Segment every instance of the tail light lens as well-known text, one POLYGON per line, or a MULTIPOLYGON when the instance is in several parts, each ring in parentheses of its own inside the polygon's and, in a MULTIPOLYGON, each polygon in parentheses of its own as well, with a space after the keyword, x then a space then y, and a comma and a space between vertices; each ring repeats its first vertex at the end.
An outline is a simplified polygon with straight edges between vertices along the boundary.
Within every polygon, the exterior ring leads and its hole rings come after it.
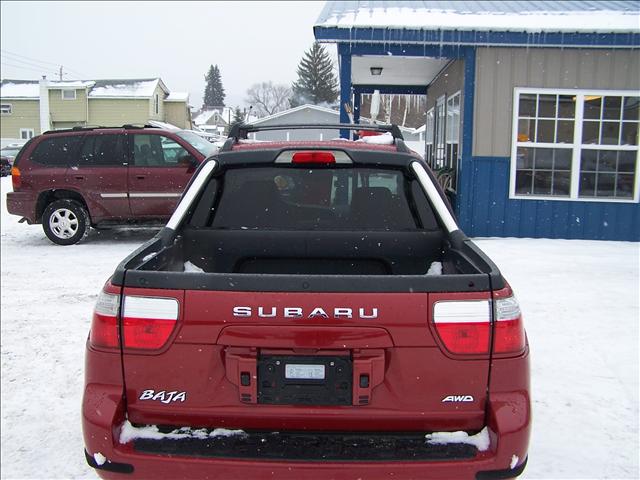
POLYGON ((21 173, 18 167, 15 166, 11 168, 12 184, 12 186, 14 191, 18 190, 21 186, 21 173))
POLYGON ((494 349, 494 353, 499 354, 511 353, 518 354, 524 352, 526 341, 524 328, 520 308, 517 300, 514 296, 494 300, 495 310, 494 349))
POLYGON ((109 348, 119 348, 119 337, 117 320, 120 300, 120 295, 103 292, 102 291, 99 296, 94 310, 91 329, 89 338, 89 342, 92 347, 109 348))
POLYGON ((123 311, 123 343, 125 348, 146 349, 158 349, 165 345, 174 330, 178 320, 179 304, 178 300, 174 298, 168 298, 133 296, 125 296, 123 311))
POLYGON ((455 354, 488 354, 490 346, 491 319, 490 302, 486 300, 471 300, 467 301, 441 301, 434 304, 433 320, 438 335, 447 350, 455 354))

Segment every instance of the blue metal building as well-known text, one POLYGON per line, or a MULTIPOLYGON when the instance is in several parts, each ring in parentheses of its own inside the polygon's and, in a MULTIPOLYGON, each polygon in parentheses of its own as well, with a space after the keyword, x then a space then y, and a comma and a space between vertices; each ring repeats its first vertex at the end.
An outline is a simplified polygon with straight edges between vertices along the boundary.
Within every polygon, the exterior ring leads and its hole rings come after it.
POLYGON ((640 3, 622 1, 417 1, 383 2, 327 2, 313 29, 318 42, 336 43, 339 56, 342 122, 349 122, 347 105, 353 108, 357 122, 361 95, 379 89, 383 94, 426 94, 426 159, 447 183, 461 226, 469 236, 503 236, 640 241, 639 103, 640 97, 640 3))

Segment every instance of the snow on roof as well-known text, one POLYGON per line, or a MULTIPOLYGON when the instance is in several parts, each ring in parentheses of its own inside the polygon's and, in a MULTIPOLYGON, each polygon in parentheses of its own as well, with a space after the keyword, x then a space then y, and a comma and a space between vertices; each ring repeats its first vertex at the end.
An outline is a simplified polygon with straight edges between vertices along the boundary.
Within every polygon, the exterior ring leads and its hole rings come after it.
POLYGON ((15 80, 3 80, 0 86, 0 98, 31 98, 38 99, 40 93, 38 80, 34 82, 15 80))
POLYGON ((171 92, 165 99, 165 101, 174 102, 187 102, 189 97, 189 93, 187 92, 171 92))
POLYGON ((611 33, 640 32, 640 2, 607 0, 605 1, 502 1, 483 2, 461 1, 405 1, 401 2, 345 1, 327 2, 314 26, 321 27, 331 27, 346 28, 371 27, 411 28, 429 30, 465 30, 531 32, 607 32, 611 33))
POLYGON ((279 117, 288 115, 295 112, 305 109, 313 109, 319 111, 336 115, 339 115, 339 112, 330 108, 312 104, 304 104, 297 107, 292 108, 267 116, 258 119, 252 122, 252 124, 259 124, 279 117))
POLYGON ((105 98, 116 97, 120 98, 124 97, 133 98, 147 98, 152 97, 160 81, 157 77, 156 79, 134 80, 97 80, 96 84, 89 94, 89 98, 105 98))
POLYGON ((62 89, 73 88, 83 88, 92 87, 97 83, 94 81, 48 81, 48 89, 54 89, 58 88, 62 89))
POLYGON ((219 118, 227 124, 228 119, 233 120, 234 115, 233 110, 229 107, 222 107, 208 108, 201 111, 193 120, 194 124, 199 125, 203 125, 207 123, 213 115, 217 113, 221 117, 219 118))

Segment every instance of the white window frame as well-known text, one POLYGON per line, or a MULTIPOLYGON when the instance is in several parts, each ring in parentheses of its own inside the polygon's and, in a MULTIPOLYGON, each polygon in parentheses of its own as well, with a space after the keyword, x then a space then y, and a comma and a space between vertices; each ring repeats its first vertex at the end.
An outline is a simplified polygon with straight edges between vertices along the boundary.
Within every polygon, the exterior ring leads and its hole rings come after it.
POLYGON ((31 128, 20 128, 19 133, 20 131, 20 139, 27 140, 32 139, 35 135, 35 130, 31 128), (26 138, 24 137, 23 136, 23 132, 27 134, 26 138))
POLYGON ((75 89, 62 89, 61 92, 61 99, 64 101, 72 101, 77 99, 77 94, 75 89), (73 97, 71 98, 65 98, 65 92, 73 92, 73 97))
POLYGON ((597 150, 607 150, 636 151, 636 160, 633 198, 583 197, 579 197, 580 171, 580 156, 582 149, 582 134, 584 115, 584 96, 640 96, 640 91, 632 90, 575 89, 515 87, 513 95, 511 153, 510 164, 509 199, 526 200, 567 201, 621 203, 637 203, 640 197, 640 145, 590 145, 584 149, 597 150), (518 133, 519 99, 519 94, 537 94, 570 95, 576 97, 576 107, 574 119, 574 143, 561 143, 518 142, 517 137, 518 133), (518 195, 515 192, 517 159, 517 150, 518 146, 534 148, 556 148, 569 147, 572 151, 570 196, 566 197, 547 195, 518 195))
POLYGON ((2 110, 0 110, 1 114, 4 115, 12 115, 13 111, 13 108, 11 103, 2 103, 1 106, 2 110), (4 107, 8 107, 8 111, 2 111, 6 108, 4 107))

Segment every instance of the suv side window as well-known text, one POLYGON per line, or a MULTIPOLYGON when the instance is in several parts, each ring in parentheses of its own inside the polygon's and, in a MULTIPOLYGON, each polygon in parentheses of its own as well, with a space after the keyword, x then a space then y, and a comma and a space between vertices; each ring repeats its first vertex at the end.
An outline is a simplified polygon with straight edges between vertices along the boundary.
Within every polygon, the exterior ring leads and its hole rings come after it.
POLYGON ((189 152, 182 147, 172 139, 161 135, 155 135, 133 134, 132 150, 131 154, 134 166, 151 167, 175 167, 179 165, 179 159, 190 156, 189 152))
POLYGON ((87 135, 79 156, 78 166, 82 167, 103 166, 122 166, 124 161, 123 136, 119 134, 99 134, 95 135, 87 135))
POLYGON ((56 167, 65 167, 76 162, 72 161, 75 157, 82 139, 82 135, 74 135, 70 136, 61 136, 45 138, 38 144, 29 157, 32 162, 47 166, 56 167))

